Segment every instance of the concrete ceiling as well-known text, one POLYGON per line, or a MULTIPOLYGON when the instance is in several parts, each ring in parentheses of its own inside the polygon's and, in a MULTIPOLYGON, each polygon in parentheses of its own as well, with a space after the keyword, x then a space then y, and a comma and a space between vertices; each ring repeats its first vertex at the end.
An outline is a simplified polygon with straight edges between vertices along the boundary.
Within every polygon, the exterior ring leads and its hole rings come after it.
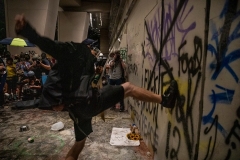
POLYGON ((91 14, 92 22, 92 28, 93 28, 97 31, 102 28, 109 29, 109 22, 110 16, 109 18, 111 5, 111 0, 60 0, 60 4, 59 5, 64 11, 81 12, 87 12, 91 14))
MULTIPOLYGON (((95 33, 99 35, 100 33, 100 29, 107 29, 109 33, 110 44, 114 41, 113 37, 116 37, 113 35, 118 33, 117 25, 118 27, 120 20, 122 17, 124 6, 130 1, 126 0, 60 0, 60 4, 59 5, 64 11, 81 12, 86 12, 90 13, 92 21, 91 25, 91 30, 94 30, 95 33)), ((138 0, 133 0, 134 2, 138 0)))

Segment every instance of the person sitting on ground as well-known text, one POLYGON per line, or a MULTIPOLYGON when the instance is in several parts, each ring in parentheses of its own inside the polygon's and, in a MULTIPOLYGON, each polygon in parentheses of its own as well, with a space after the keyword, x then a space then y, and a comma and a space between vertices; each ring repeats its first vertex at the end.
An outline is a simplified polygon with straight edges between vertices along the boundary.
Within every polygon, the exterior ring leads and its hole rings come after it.
POLYGON ((97 56, 92 54, 90 49, 84 43, 66 42, 56 42, 46 37, 40 36, 25 18, 23 15, 16 15, 15 20, 16 20, 15 29, 16 34, 25 37, 32 43, 36 44, 40 49, 55 58, 57 62, 50 72, 43 89, 41 100, 39 105, 47 105, 58 111, 65 109, 69 111, 70 116, 74 122, 74 129, 76 142, 67 154, 66 159, 77 159, 85 144, 86 139, 92 131, 92 124, 91 122, 92 118, 110 107, 120 101, 127 97, 133 97, 133 98, 141 101, 157 103, 167 108, 172 108, 174 107, 179 94, 177 81, 172 80, 169 87, 162 96, 149 91, 134 85, 129 82, 127 82, 117 86, 107 85, 98 90, 98 89, 91 87, 91 81, 94 74, 94 64, 97 56), (85 91, 83 95, 80 91, 85 91))
POLYGON ((35 74, 33 71, 29 71, 27 75, 28 78, 25 80, 27 80, 27 84, 26 82, 23 87, 22 100, 24 101, 29 100, 33 100, 34 98, 38 99, 41 93, 41 84, 39 79, 36 79, 35 74))

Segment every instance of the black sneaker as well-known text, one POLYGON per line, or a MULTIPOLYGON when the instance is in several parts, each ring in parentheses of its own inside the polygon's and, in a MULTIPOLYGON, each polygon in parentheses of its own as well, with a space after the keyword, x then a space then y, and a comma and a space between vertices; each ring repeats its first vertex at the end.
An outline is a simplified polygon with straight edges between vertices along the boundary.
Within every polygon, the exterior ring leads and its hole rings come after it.
POLYGON ((178 85, 176 81, 174 80, 172 80, 169 87, 167 89, 162 96, 162 101, 161 103, 163 107, 170 108, 174 108, 176 101, 178 93, 178 85))

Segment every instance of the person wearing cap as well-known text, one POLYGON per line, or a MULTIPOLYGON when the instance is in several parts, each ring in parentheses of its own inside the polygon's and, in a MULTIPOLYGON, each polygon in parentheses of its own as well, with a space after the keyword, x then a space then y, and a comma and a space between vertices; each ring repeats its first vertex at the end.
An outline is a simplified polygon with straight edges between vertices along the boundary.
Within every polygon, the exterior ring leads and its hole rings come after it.
POLYGON ((89 82, 87 77, 90 77, 94 75, 94 64, 96 60, 96 56, 92 54, 88 47, 84 43, 66 42, 56 42, 46 37, 40 36, 25 18, 23 15, 16 15, 15 31, 17 35, 20 35, 26 38, 32 43, 36 44, 40 49, 53 57, 57 60, 57 64, 52 68, 52 72, 50 71, 48 78, 44 86, 42 94, 42 100, 39 105, 48 105, 54 109, 59 111, 65 109, 69 111, 70 116, 74 121, 75 143, 69 151, 65 159, 77 159, 80 153, 84 147, 87 136, 92 132, 92 126, 91 122, 92 118, 128 96, 138 100, 148 102, 158 103, 167 108, 172 108, 174 107, 179 94, 177 82, 175 80, 171 81, 170 85, 163 95, 159 95, 142 88, 136 86, 128 82, 122 84, 117 86, 107 85, 100 89, 92 88, 90 84, 85 86, 85 80, 89 82), (89 88, 93 90, 87 90, 86 92, 92 93, 90 98, 79 93, 83 87, 89 88))

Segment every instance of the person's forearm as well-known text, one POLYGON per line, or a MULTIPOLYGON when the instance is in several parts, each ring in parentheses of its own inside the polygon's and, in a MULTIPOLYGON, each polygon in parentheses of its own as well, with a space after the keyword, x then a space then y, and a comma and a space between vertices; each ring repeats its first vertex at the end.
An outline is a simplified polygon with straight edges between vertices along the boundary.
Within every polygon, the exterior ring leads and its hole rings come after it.
POLYGON ((49 70, 51 70, 51 66, 50 65, 46 65, 42 63, 41 64, 41 65, 44 69, 49 70))
POLYGON ((31 86, 31 88, 36 89, 41 89, 41 86, 39 86, 33 85, 35 86, 31 86))

